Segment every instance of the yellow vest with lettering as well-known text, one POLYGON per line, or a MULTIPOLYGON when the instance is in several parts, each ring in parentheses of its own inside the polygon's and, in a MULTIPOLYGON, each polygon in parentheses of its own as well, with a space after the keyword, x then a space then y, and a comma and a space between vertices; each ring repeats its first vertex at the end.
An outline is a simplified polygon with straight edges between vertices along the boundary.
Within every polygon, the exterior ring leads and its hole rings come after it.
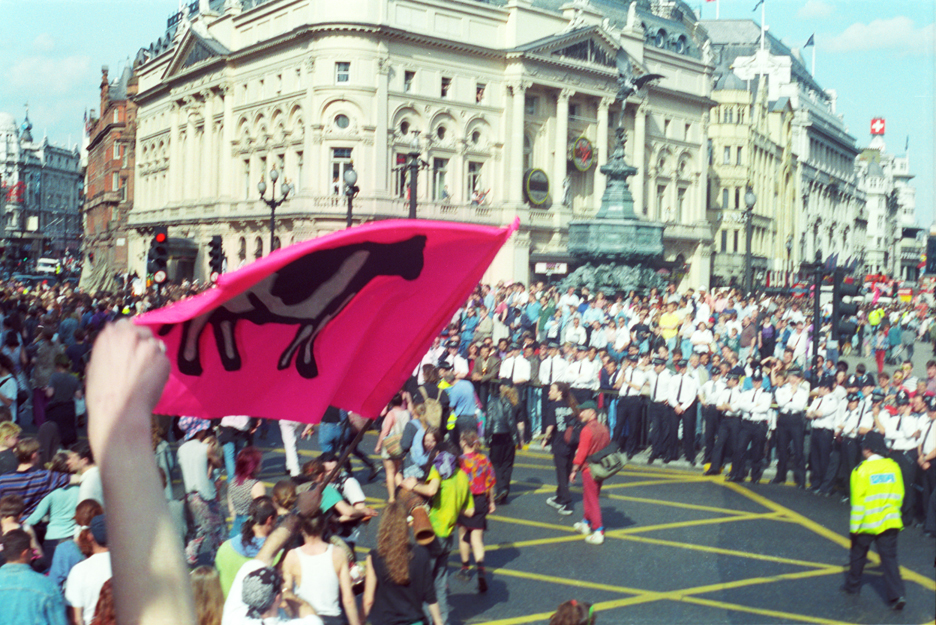
POLYGON ((905 491, 900 468, 896 462, 888 458, 879 457, 872 459, 865 459, 851 473, 851 504, 850 533, 858 533, 879 534, 889 529, 903 529, 901 509, 905 491))

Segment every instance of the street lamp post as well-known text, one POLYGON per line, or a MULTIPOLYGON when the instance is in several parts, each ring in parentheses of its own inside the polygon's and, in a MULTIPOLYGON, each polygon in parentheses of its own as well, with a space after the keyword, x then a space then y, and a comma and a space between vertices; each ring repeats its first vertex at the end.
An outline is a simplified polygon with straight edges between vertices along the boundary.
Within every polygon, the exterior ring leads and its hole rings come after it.
POLYGON ((793 246, 793 235, 791 234, 787 236, 786 244, 786 248, 788 257, 787 268, 786 283, 786 287, 789 288, 790 284, 790 275, 792 272, 791 254, 793 246))
POLYGON ((413 131, 413 136, 411 150, 408 155, 409 159, 407 166, 409 177, 409 219, 416 219, 417 213, 417 186, 419 169, 427 164, 422 161, 419 146, 419 131, 413 131))
POLYGON ((289 194, 293 189, 292 185, 284 178, 280 186, 281 192, 281 199, 275 200, 275 188, 279 175, 275 167, 274 167, 269 174, 271 182, 271 197, 267 200, 265 193, 267 189, 266 179, 262 178, 258 183, 258 190, 260 194, 260 199, 269 206, 271 210, 270 223, 270 235, 271 239, 270 246, 270 251, 274 251, 275 239, 275 214, 276 208, 286 201, 289 194))
POLYGON ((753 293, 753 270, 752 265, 753 261, 752 248, 753 226, 753 210, 757 199, 752 188, 748 186, 744 199, 747 208, 745 220, 746 230, 745 267, 745 289, 749 295, 753 293))
POLYGON ((359 190, 356 184, 358 176, 356 172, 353 168, 353 162, 345 170, 343 176, 345 184, 345 192, 347 199, 347 226, 349 229, 352 225, 353 207, 353 199, 359 190))

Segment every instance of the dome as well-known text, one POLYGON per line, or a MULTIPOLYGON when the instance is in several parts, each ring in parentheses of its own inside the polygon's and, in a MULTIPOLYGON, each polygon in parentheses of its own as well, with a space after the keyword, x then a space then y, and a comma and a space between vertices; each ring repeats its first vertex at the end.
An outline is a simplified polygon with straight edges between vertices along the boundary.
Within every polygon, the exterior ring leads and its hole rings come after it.
POLYGON ((0 112, 0 134, 4 134, 8 132, 16 132, 17 128, 14 117, 9 114, 4 112, 0 112))

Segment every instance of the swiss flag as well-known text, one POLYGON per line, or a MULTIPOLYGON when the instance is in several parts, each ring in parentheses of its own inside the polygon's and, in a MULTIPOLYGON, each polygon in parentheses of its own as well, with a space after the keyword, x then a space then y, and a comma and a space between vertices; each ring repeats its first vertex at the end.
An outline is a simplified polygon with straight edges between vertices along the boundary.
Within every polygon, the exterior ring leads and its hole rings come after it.
POLYGON ((870 127, 872 135, 885 135, 885 118, 872 118, 870 127))

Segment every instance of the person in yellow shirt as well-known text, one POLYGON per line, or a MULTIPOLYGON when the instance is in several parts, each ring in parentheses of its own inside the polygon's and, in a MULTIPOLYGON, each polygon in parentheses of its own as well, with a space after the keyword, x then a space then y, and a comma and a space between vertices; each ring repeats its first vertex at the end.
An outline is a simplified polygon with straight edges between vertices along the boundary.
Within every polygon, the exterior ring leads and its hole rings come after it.
POLYGON ((675 346, 675 339, 678 333, 678 329, 682 322, 681 316, 677 313, 677 305, 675 301, 667 303, 665 312, 660 316, 659 323, 661 330, 661 335, 666 341, 668 349, 673 350, 675 346))
POLYGON ((848 594, 856 594, 860 591, 862 575, 870 545, 874 542, 880 557, 888 603, 894 611, 902 610, 906 603, 904 584, 900 574, 897 558, 897 539, 899 531, 903 529, 901 510, 904 494, 904 484, 900 468, 896 462, 886 457, 887 447, 883 434, 872 430, 863 436, 862 443, 863 461, 851 472, 851 504, 850 529, 851 542, 850 565, 842 591, 848 594))

